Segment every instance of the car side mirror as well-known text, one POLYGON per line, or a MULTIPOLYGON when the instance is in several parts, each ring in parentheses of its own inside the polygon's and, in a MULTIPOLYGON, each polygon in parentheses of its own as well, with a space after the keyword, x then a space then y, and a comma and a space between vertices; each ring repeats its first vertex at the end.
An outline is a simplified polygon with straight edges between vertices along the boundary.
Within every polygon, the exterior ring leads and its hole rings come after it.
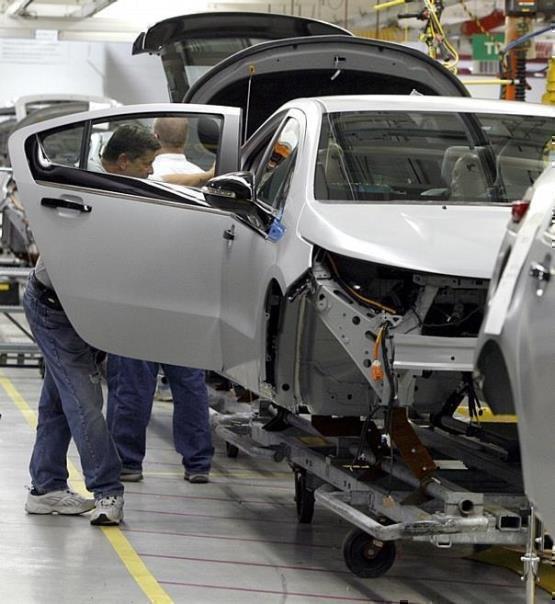
POLYGON ((244 171, 221 175, 210 179, 202 189, 205 199, 211 206, 219 209, 236 213, 243 216, 249 215, 255 211, 254 176, 251 172, 244 171))

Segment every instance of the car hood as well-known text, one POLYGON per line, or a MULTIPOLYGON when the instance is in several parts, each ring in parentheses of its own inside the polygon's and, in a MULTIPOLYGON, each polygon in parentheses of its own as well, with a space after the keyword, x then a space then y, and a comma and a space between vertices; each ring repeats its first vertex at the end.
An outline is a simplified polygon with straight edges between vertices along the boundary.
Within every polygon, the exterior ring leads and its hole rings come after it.
MULTIPOLYGON (((301 25, 288 28, 296 38, 287 37, 287 30, 282 28, 276 38, 255 44, 252 32, 247 47, 217 62, 191 85, 188 76, 195 61, 193 40, 203 39, 208 47, 218 38, 212 39, 207 30, 189 33, 182 27, 163 36, 154 34, 161 24, 157 24, 137 39, 135 52, 156 52, 162 59, 172 100, 203 104, 215 104, 241 107, 245 112, 248 105, 247 134, 251 133, 270 115, 284 103, 295 98, 325 96, 341 94, 409 94, 413 92, 429 95, 454 96, 468 96, 467 90, 453 74, 422 52, 402 45, 352 36, 333 25, 301 19, 301 25), (320 25, 307 26, 306 21, 320 25)), ((233 28, 225 29, 225 21, 236 22, 238 13, 210 15, 209 32, 215 32, 221 26, 229 38, 233 33, 233 28)), ((244 35, 244 30, 236 29, 236 35, 244 35)), ((293 24, 297 18, 289 18, 293 24)))
POLYGON ((345 204, 332 204, 308 201, 304 208, 299 219, 298 229, 300 236, 315 245, 335 253, 385 265, 431 273, 466 277, 490 279, 498 251, 510 213, 510 207, 501 205, 485 205, 345 204))

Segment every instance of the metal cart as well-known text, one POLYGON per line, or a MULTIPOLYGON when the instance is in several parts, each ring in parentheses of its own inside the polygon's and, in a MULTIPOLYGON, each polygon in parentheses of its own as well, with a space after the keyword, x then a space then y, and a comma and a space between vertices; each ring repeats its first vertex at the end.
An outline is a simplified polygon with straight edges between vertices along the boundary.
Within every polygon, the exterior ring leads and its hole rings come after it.
POLYGON ((522 478, 518 462, 505 459, 499 447, 450 434, 440 429, 409 422, 411 429, 405 434, 401 452, 388 441, 387 432, 379 421, 357 420, 345 422, 331 418, 310 418, 293 414, 275 407, 268 401, 258 401, 251 412, 237 413, 211 412, 211 420, 216 433, 225 440, 228 457, 234 457, 241 451, 252 456, 287 462, 293 469, 298 522, 311 523, 315 501, 342 517, 356 527, 345 536, 343 554, 347 568, 360 577, 380 577, 392 567, 396 554, 396 543, 402 539, 430 542, 443 549, 456 544, 525 546, 528 538, 527 524, 530 511, 523 489, 522 478))

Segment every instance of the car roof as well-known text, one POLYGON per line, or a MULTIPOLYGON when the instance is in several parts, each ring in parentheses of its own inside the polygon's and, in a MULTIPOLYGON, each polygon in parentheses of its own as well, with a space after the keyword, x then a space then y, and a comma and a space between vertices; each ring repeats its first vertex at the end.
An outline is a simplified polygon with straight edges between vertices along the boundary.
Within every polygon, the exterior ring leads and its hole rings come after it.
POLYGON ((555 107, 534 103, 525 103, 513 101, 482 99, 463 97, 452 97, 413 95, 338 95, 325 97, 316 97, 304 99, 296 99, 288 103, 283 107, 297 106, 304 102, 317 103, 322 107, 324 112, 352 111, 365 110, 376 111, 380 110, 401 111, 411 110, 418 111, 471 112, 496 113, 518 115, 534 115, 550 117, 555 117, 555 107))

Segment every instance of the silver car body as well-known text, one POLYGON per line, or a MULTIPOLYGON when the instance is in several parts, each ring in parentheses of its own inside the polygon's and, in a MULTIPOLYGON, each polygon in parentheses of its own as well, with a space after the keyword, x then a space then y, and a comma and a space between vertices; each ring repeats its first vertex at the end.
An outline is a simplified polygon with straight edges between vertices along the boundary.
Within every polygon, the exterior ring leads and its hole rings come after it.
MULTIPOLYGON (((295 412, 304 407, 316 415, 366 416, 375 405, 389 405, 394 385, 371 374, 372 361, 392 358, 400 404, 428 411, 441 407, 464 373, 472 371, 475 337, 422 335, 418 315, 427 313, 437 295, 448 293, 448 305, 469 298, 479 311, 510 211, 509 203, 453 202, 323 203, 315 198, 314 183, 318 160, 319 136, 323 115, 339 112, 378 111, 438 113, 468 113, 555 116, 553 108, 473 99, 412 96, 348 96, 292 100, 254 134, 243 150, 242 162, 245 168, 258 147, 268 146, 267 125, 294 117, 299 125, 297 158, 280 221, 283 236, 276 239, 234 213, 207 204, 199 190, 185 193, 195 204, 175 203, 165 189, 139 195, 100 190, 89 184, 52 179, 35 141, 42 133, 85 120, 160 113, 216 113, 224 118, 220 153, 229 169, 239 159, 236 141, 240 127, 240 110, 228 107, 173 105, 134 106, 61 118, 20 130, 9 140, 16 178, 39 247, 67 314, 82 337, 96 347, 128 356, 213 369, 295 412), (372 311, 348 295, 321 256, 328 254, 348 268, 352 265, 407 271, 413 288, 419 291, 413 312, 372 311), (41 205, 44 198, 83 203, 92 210, 88 214, 41 205), (382 350, 373 350, 386 323, 392 336, 382 350)), ((85 178, 84 173, 71 168, 70 178, 85 178)))
POLYGON ((479 337, 476 358, 478 377, 486 400, 496 413, 516 413, 517 417, 526 492, 552 532, 555 528, 553 457, 553 431, 555 424, 555 289, 554 253, 555 231, 555 168, 549 167, 525 196, 531 202, 526 214, 519 224, 510 223, 500 249, 490 289, 487 311, 479 337))

